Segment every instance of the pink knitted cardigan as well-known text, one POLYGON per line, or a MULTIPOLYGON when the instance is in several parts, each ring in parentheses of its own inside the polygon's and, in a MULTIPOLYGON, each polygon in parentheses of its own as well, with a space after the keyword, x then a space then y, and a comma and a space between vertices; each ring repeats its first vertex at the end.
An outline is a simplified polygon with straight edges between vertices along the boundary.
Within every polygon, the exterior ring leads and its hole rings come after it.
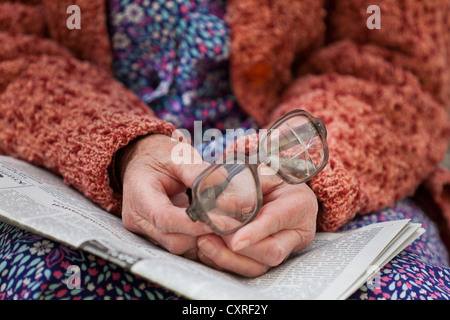
MULTIPOLYGON (((329 166, 310 183, 320 202, 318 229, 335 230, 357 214, 363 214, 392 205, 395 201, 414 194, 420 185, 426 186, 450 227, 450 213, 445 185, 450 181, 448 172, 437 167, 445 154, 450 132, 447 114, 450 101, 450 5, 449 1, 383 0, 376 1, 381 9, 381 30, 366 28, 367 8, 374 1, 346 0, 330 2, 323 0, 229 0, 226 17, 231 29, 231 77, 234 93, 245 110, 264 126, 291 109, 301 108, 324 120, 327 126, 330 155, 329 166)), ((114 153, 138 136, 150 133, 171 134, 174 128, 169 124, 157 119, 143 103, 113 78, 110 72, 111 54, 106 25, 106 5, 104 0, 41 0, 17 2, 0 0, 0 152, 21 158, 61 174, 66 182, 109 211, 120 215, 121 196, 112 189, 108 172, 114 153), (82 14, 82 30, 66 29, 66 8, 73 4, 80 6, 82 14)))
POLYGON ((431 195, 427 200, 438 205, 433 207, 442 211, 445 224, 450 227, 449 194, 445 187, 450 181, 448 172, 437 167, 444 157, 449 137, 448 111, 450 104, 450 2, 446 0, 427 1, 405 0, 346 0, 332 1, 310 0, 293 1, 285 0, 228 0, 227 20, 231 28, 231 75, 234 93, 245 110, 254 115, 263 126, 290 110, 301 108, 324 120, 328 130, 330 161, 325 170, 310 183, 320 202, 319 229, 335 230, 357 214, 364 214, 393 205, 395 201, 414 194, 425 180, 431 195), (366 24, 368 18, 367 7, 377 3, 381 13, 381 29, 369 29, 366 24))
POLYGON ((105 2, 96 0, 68 1, 52 0, 13 2, 0 0, 0 153, 7 154, 47 168, 63 176, 66 183, 73 186, 102 207, 117 214, 121 213, 121 196, 110 184, 109 170, 113 156, 118 150, 139 136, 151 133, 171 134, 174 129, 172 125, 156 118, 148 107, 133 94, 112 77, 110 66, 112 58, 107 30, 105 2), (67 7, 73 4, 79 5, 82 13, 82 30, 70 30, 66 27, 67 7))

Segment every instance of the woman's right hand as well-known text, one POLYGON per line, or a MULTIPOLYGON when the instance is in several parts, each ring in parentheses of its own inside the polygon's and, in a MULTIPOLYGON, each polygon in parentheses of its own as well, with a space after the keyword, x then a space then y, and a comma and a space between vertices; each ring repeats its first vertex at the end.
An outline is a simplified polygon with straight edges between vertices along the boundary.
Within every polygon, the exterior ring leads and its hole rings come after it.
POLYGON ((184 144, 184 152, 190 152, 195 159, 192 163, 180 163, 174 160, 172 151, 174 147, 180 147, 180 142, 164 135, 155 134, 140 138, 125 148, 118 159, 118 163, 123 190, 122 220, 125 227, 129 230, 144 236, 154 243, 177 255, 183 255, 190 259, 197 259, 197 237, 213 232, 210 228, 200 222, 193 222, 186 213, 186 209, 189 205, 189 200, 186 192, 187 188, 191 188, 195 180, 209 165, 201 160, 200 154, 188 144, 184 144))
POLYGON ((185 212, 190 203, 185 190, 192 187, 195 180, 204 170, 210 167, 192 147, 163 135, 150 135, 136 141, 125 149, 119 159, 123 184, 123 198, 122 219, 125 227, 131 231, 145 236, 154 243, 163 247, 172 253, 194 260, 199 259, 214 268, 252 277, 263 274, 273 266, 280 264, 291 252, 302 249, 310 243, 314 235, 317 210, 317 201, 313 192, 305 185, 288 185, 282 181, 266 177, 261 180, 264 197, 264 204, 259 215, 250 223, 232 235, 218 236, 204 223, 192 221, 185 212), (186 164, 175 159, 180 149, 197 158, 186 164), (210 244, 207 251, 206 243, 210 244))

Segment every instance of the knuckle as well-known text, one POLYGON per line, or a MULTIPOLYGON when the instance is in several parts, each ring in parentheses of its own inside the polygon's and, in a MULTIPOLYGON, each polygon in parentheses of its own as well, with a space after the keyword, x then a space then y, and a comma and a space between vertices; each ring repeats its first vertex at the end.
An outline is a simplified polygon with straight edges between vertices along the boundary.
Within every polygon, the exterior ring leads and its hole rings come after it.
POLYGON ((260 276, 265 273, 270 269, 270 266, 261 264, 260 266, 254 267, 245 272, 241 273, 243 274, 247 277, 251 278, 255 278, 260 276))
POLYGON ((168 233, 177 232, 174 230, 179 230, 181 226, 177 226, 179 220, 172 214, 173 212, 172 208, 168 205, 163 205, 152 212, 152 222, 156 229, 164 233, 168 233))
POLYGON ((150 215, 152 225, 158 230, 163 231, 165 230, 165 215, 159 212, 150 215))
POLYGON ((309 197, 310 200, 308 201, 307 208, 309 212, 314 213, 315 216, 318 212, 318 201, 314 193, 311 197, 309 197))
POLYGON ((186 251, 179 246, 177 242, 172 240, 169 238, 164 241, 164 245, 165 249, 169 251, 171 253, 176 255, 180 255, 184 253, 186 251))
POLYGON ((184 254, 193 248, 194 248, 195 244, 194 245, 195 240, 191 240, 184 238, 186 237, 180 238, 176 236, 166 236, 164 240, 164 247, 171 253, 177 255, 182 255, 184 254))
POLYGON ((276 240, 270 247, 267 256, 268 258, 266 262, 269 266, 273 267, 278 265, 282 263, 285 260, 286 256, 286 250, 285 246, 282 245, 279 240, 276 240))
POLYGON ((166 214, 167 210, 162 209, 161 207, 160 210, 155 210, 151 213, 150 218, 151 218, 151 222, 155 228, 161 232, 170 232, 170 227, 171 219, 170 219, 168 214, 166 214))
POLYGON ((134 224, 129 217, 129 215, 123 215, 122 218, 122 222, 125 228, 126 229, 133 232, 135 228, 134 224))
POLYGON ((136 218, 134 214, 132 212, 124 211, 122 213, 122 223, 125 229, 130 230, 128 231, 134 232, 136 233, 140 231, 138 226, 136 222, 136 218))
POLYGON ((307 212, 317 214, 318 210, 318 201, 316 196, 314 192, 308 186, 307 188, 306 194, 307 196, 302 198, 306 199, 305 200, 305 209, 307 212))
POLYGON ((315 233, 313 232, 315 231, 310 231, 312 232, 307 232, 303 239, 303 243, 304 247, 305 247, 309 246, 312 242, 314 238, 315 233))
POLYGON ((304 231, 297 229, 296 229, 292 231, 294 231, 297 238, 297 245, 295 246, 293 251, 298 251, 304 249, 310 245, 313 240, 314 236, 314 232, 312 231, 304 231))

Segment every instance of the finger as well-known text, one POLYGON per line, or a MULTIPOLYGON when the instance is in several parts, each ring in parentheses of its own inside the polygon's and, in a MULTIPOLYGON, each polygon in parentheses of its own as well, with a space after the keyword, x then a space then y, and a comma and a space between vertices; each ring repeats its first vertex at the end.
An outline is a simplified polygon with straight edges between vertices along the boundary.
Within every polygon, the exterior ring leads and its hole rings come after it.
POLYGON ((190 260, 197 260, 198 258, 198 248, 195 239, 195 247, 189 250, 184 253, 183 254, 184 257, 190 260))
POLYGON ((261 164, 258 168, 258 173, 259 175, 262 192, 264 195, 269 193, 275 189, 276 189, 284 185, 285 185, 285 183, 271 168, 264 164, 261 164))
POLYGON ((124 215, 124 223, 131 225, 136 222, 142 227, 140 231, 149 234, 148 232, 156 230, 160 233, 178 233, 195 236, 212 232, 205 224, 199 222, 195 223, 189 218, 184 208, 175 206, 165 192, 158 179, 146 177, 144 183, 140 180, 144 178, 137 177, 135 187, 130 190, 124 190, 124 197, 127 197, 127 202, 132 212, 124 215))
POLYGON ((191 153, 193 157, 188 157, 188 160, 191 159, 193 160, 180 163, 176 162, 170 162, 168 168, 167 168, 172 175, 176 179, 189 188, 192 188, 195 181, 204 171, 211 167, 211 164, 207 163, 202 160, 201 156, 197 150, 189 146, 187 152, 191 153))
POLYGON ((249 169, 243 170, 228 181, 222 192, 217 197, 215 205, 223 211, 237 214, 238 215, 245 215, 254 211, 257 203, 257 187, 253 175, 249 169))
POLYGON ((314 197, 311 197, 308 191, 301 187, 297 186, 287 186, 277 190, 278 195, 274 196, 275 200, 269 202, 263 205, 259 214, 253 221, 237 231, 232 236, 230 243, 230 248, 235 251, 239 251, 255 244, 263 239, 284 229, 296 229, 301 228, 305 232, 313 232, 315 227, 315 215, 317 211, 317 204, 314 197))
MULTIPOLYGON (((152 243, 163 248, 173 254, 178 255, 182 255, 187 258, 193 260, 197 259, 197 253, 198 249, 197 244, 197 238, 195 237, 188 236, 184 234, 162 234, 157 231, 154 231, 152 237, 145 235, 152 243)), ((151 226, 148 227, 151 229, 151 226)))
POLYGON ((189 206, 189 198, 186 192, 183 192, 179 193, 169 197, 170 199, 170 200, 174 206, 185 209, 189 206))
MULTIPOLYGON (((311 243, 312 239, 311 234, 314 235, 310 231, 304 232, 297 230, 283 230, 268 237, 267 237, 253 245, 237 252, 239 254, 250 258, 261 263, 272 267, 280 264, 288 258, 292 252, 298 251, 307 247, 311 243)), ((229 239, 224 238, 225 243, 229 246, 229 239)))
POLYGON ((143 215, 150 222, 162 233, 180 233, 192 236, 196 236, 212 232, 212 231, 206 224, 199 222, 193 222, 186 213, 186 209, 175 206, 166 194, 162 192, 158 192, 157 189, 148 196, 143 204, 148 210, 143 211, 143 215))
POLYGON ((208 264, 213 266, 218 269, 222 269, 248 277, 256 277, 268 271, 269 267, 248 257, 240 255, 230 250, 224 243, 221 238, 212 234, 208 235, 200 236, 197 241, 199 249, 199 257, 208 264))
POLYGON ((205 264, 217 270, 222 271, 228 271, 219 266, 212 260, 207 256, 200 250, 198 250, 198 259, 204 263, 205 264))

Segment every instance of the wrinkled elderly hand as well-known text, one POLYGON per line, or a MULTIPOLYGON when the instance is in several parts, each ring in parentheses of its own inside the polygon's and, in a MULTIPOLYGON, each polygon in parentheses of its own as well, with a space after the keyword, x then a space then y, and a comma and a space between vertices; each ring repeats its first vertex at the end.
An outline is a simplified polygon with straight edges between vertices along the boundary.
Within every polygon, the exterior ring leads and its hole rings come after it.
POLYGON ((257 217, 251 222, 233 234, 220 237, 214 234, 200 235, 197 242, 199 247, 198 257, 205 263, 215 268, 229 271, 250 277, 255 277, 265 273, 272 267, 280 264, 293 252, 306 248, 311 242, 315 234, 316 226, 316 217, 318 208, 316 197, 312 191, 306 184, 294 185, 287 184, 272 176, 260 176, 264 199, 264 203, 257 217))
MULTIPOLYGON (((311 242, 315 234, 317 209, 316 197, 306 184, 296 185, 288 185, 274 175, 261 175, 260 179, 264 198, 263 206, 259 214, 252 222, 230 235, 218 236, 207 226, 200 222, 192 222, 185 212, 189 202, 186 192, 187 188, 192 188, 194 181, 210 165, 200 160, 191 164, 179 164, 172 160, 172 149, 180 143, 164 135, 151 135, 138 140, 126 148, 121 154, 119 162, 123 187, 123 201, 122 218, 124 226, 131 231, 142 235, 171 252, 194 260, 199 259, 204 263, 212 267, 250 277, 261 275, 282 262, 293 252, 307 247, 311 242)), ((201 157, 194 149, 188 146, 196 157, 201 157)))

